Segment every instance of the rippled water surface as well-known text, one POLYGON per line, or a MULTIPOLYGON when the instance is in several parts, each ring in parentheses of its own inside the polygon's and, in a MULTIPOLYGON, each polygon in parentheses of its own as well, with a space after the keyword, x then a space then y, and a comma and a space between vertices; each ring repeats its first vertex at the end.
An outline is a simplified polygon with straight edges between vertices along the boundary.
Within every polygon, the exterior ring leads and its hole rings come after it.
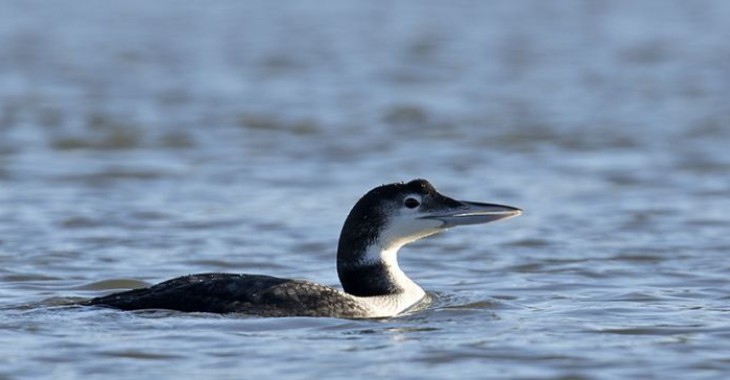
POLYGON ((722 1, 455 2, 264 2, 76 1, 72 2, 2 1, 0 11, 0 378, 287 378, 560 378, 569 379, 650 378, 723 378, 730 375, 730 127, 730 3, 722 1), (457 198, 511 204, 526 209, 522 217, 489 225, 459 228, 404 248, 400 265, 437 298, 432 308, 397 318, 371 321, 305 318, 274 319, 166 312, 123 312, 63 306, 68 301, 158 282, 182 274, 214 271, 260 273, 337 284, 334 254, 341 223, 358 197, 375 185, 425 177, 444 193, 457 198))

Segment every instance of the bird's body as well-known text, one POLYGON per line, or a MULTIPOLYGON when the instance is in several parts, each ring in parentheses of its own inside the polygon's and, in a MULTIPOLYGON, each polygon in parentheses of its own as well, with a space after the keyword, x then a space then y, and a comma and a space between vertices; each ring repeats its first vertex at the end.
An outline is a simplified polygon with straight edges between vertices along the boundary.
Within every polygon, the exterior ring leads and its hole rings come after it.
POLYGON ((188 312, 239 313, 276 317, 287 316, 310 316, 352 318, 374 318, 395 316, 419 304, 425 298, 426 292, 409 278, 398 266, 397 253, 400 247, 410 242, 439 232, 456 225, 482 223, 519 215, 521 210, 507 206, 459 201, 440 195, 426 180, 415 180, 405 184, 384 185, 370 191, 358 201, 345 222, 340 237, 337 258, 337 269, 344 291, 310 282, 259 275, 214 273, 183 276, 149 287, 104 296, 85 301, 82 305, 111 307, 124 310, 167 309, 188 312))
POLYGON ((351 296, 337 289, 305 281, 285 279, 261 275, 214 273, 191 275, 175 278, 147 288, 136 289, 93 299, 89 305, 106 305, 125 310, 156 309, 167 309, 187 312, 238 313, 272 316, 325 316, 354 318, 368 316, 369 310, 351 296))

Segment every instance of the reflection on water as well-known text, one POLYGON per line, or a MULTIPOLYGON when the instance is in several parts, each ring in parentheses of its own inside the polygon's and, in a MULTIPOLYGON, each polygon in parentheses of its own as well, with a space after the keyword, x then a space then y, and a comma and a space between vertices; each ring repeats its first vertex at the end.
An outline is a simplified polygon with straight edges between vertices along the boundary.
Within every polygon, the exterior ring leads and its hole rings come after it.
POLYGON ((148 2, 48 4, 6 1, 0 14, 0 325, 1 378, 139 377, 288 378, 344 377, 575 378, 727 377, 728 250, 730 91, 727 2, 463 2, 281 4, 249 2, 189 3, 148 2), (449 232, 403 249, 401 266, 435 296, 431 307, 396 318, 370 321, 299 318, 270 319, 154 311, 133 313, 65 306, 67 302, 197 272, 246 272, 308 279, 337 285, 334 254, 341 223, 357 198, 374 185, 425 177, 445 193, 461 198, 519 205, 526 214, 513 221, 449 232))

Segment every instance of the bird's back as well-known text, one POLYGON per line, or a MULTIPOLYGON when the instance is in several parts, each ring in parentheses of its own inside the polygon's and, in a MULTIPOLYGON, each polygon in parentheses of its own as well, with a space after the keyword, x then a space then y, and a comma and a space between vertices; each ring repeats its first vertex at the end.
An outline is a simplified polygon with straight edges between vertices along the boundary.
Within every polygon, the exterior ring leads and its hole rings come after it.
POLYGON ((267 316, 321 316, 353 318, 368 316, 368 310, 352 296, 333 288, 309 282, 257 275, 210 273, 183 276, 146 288, 137 289, 95 298, 83 303, 83 305, 111 307, 124 310, 165 309, 187 312, 240 313, 267 316))

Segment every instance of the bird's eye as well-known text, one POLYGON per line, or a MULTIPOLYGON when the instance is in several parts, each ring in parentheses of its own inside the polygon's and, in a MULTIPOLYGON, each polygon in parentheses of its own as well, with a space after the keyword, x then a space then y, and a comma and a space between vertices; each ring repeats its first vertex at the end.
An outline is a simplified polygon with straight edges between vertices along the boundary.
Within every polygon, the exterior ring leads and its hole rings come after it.
POLYGON ((420 203, 417 199, 413 198, 407 198, 406 200, 405 198, 404 204, 406 207, 412 209, 417 207, 421 204, 420 203))

